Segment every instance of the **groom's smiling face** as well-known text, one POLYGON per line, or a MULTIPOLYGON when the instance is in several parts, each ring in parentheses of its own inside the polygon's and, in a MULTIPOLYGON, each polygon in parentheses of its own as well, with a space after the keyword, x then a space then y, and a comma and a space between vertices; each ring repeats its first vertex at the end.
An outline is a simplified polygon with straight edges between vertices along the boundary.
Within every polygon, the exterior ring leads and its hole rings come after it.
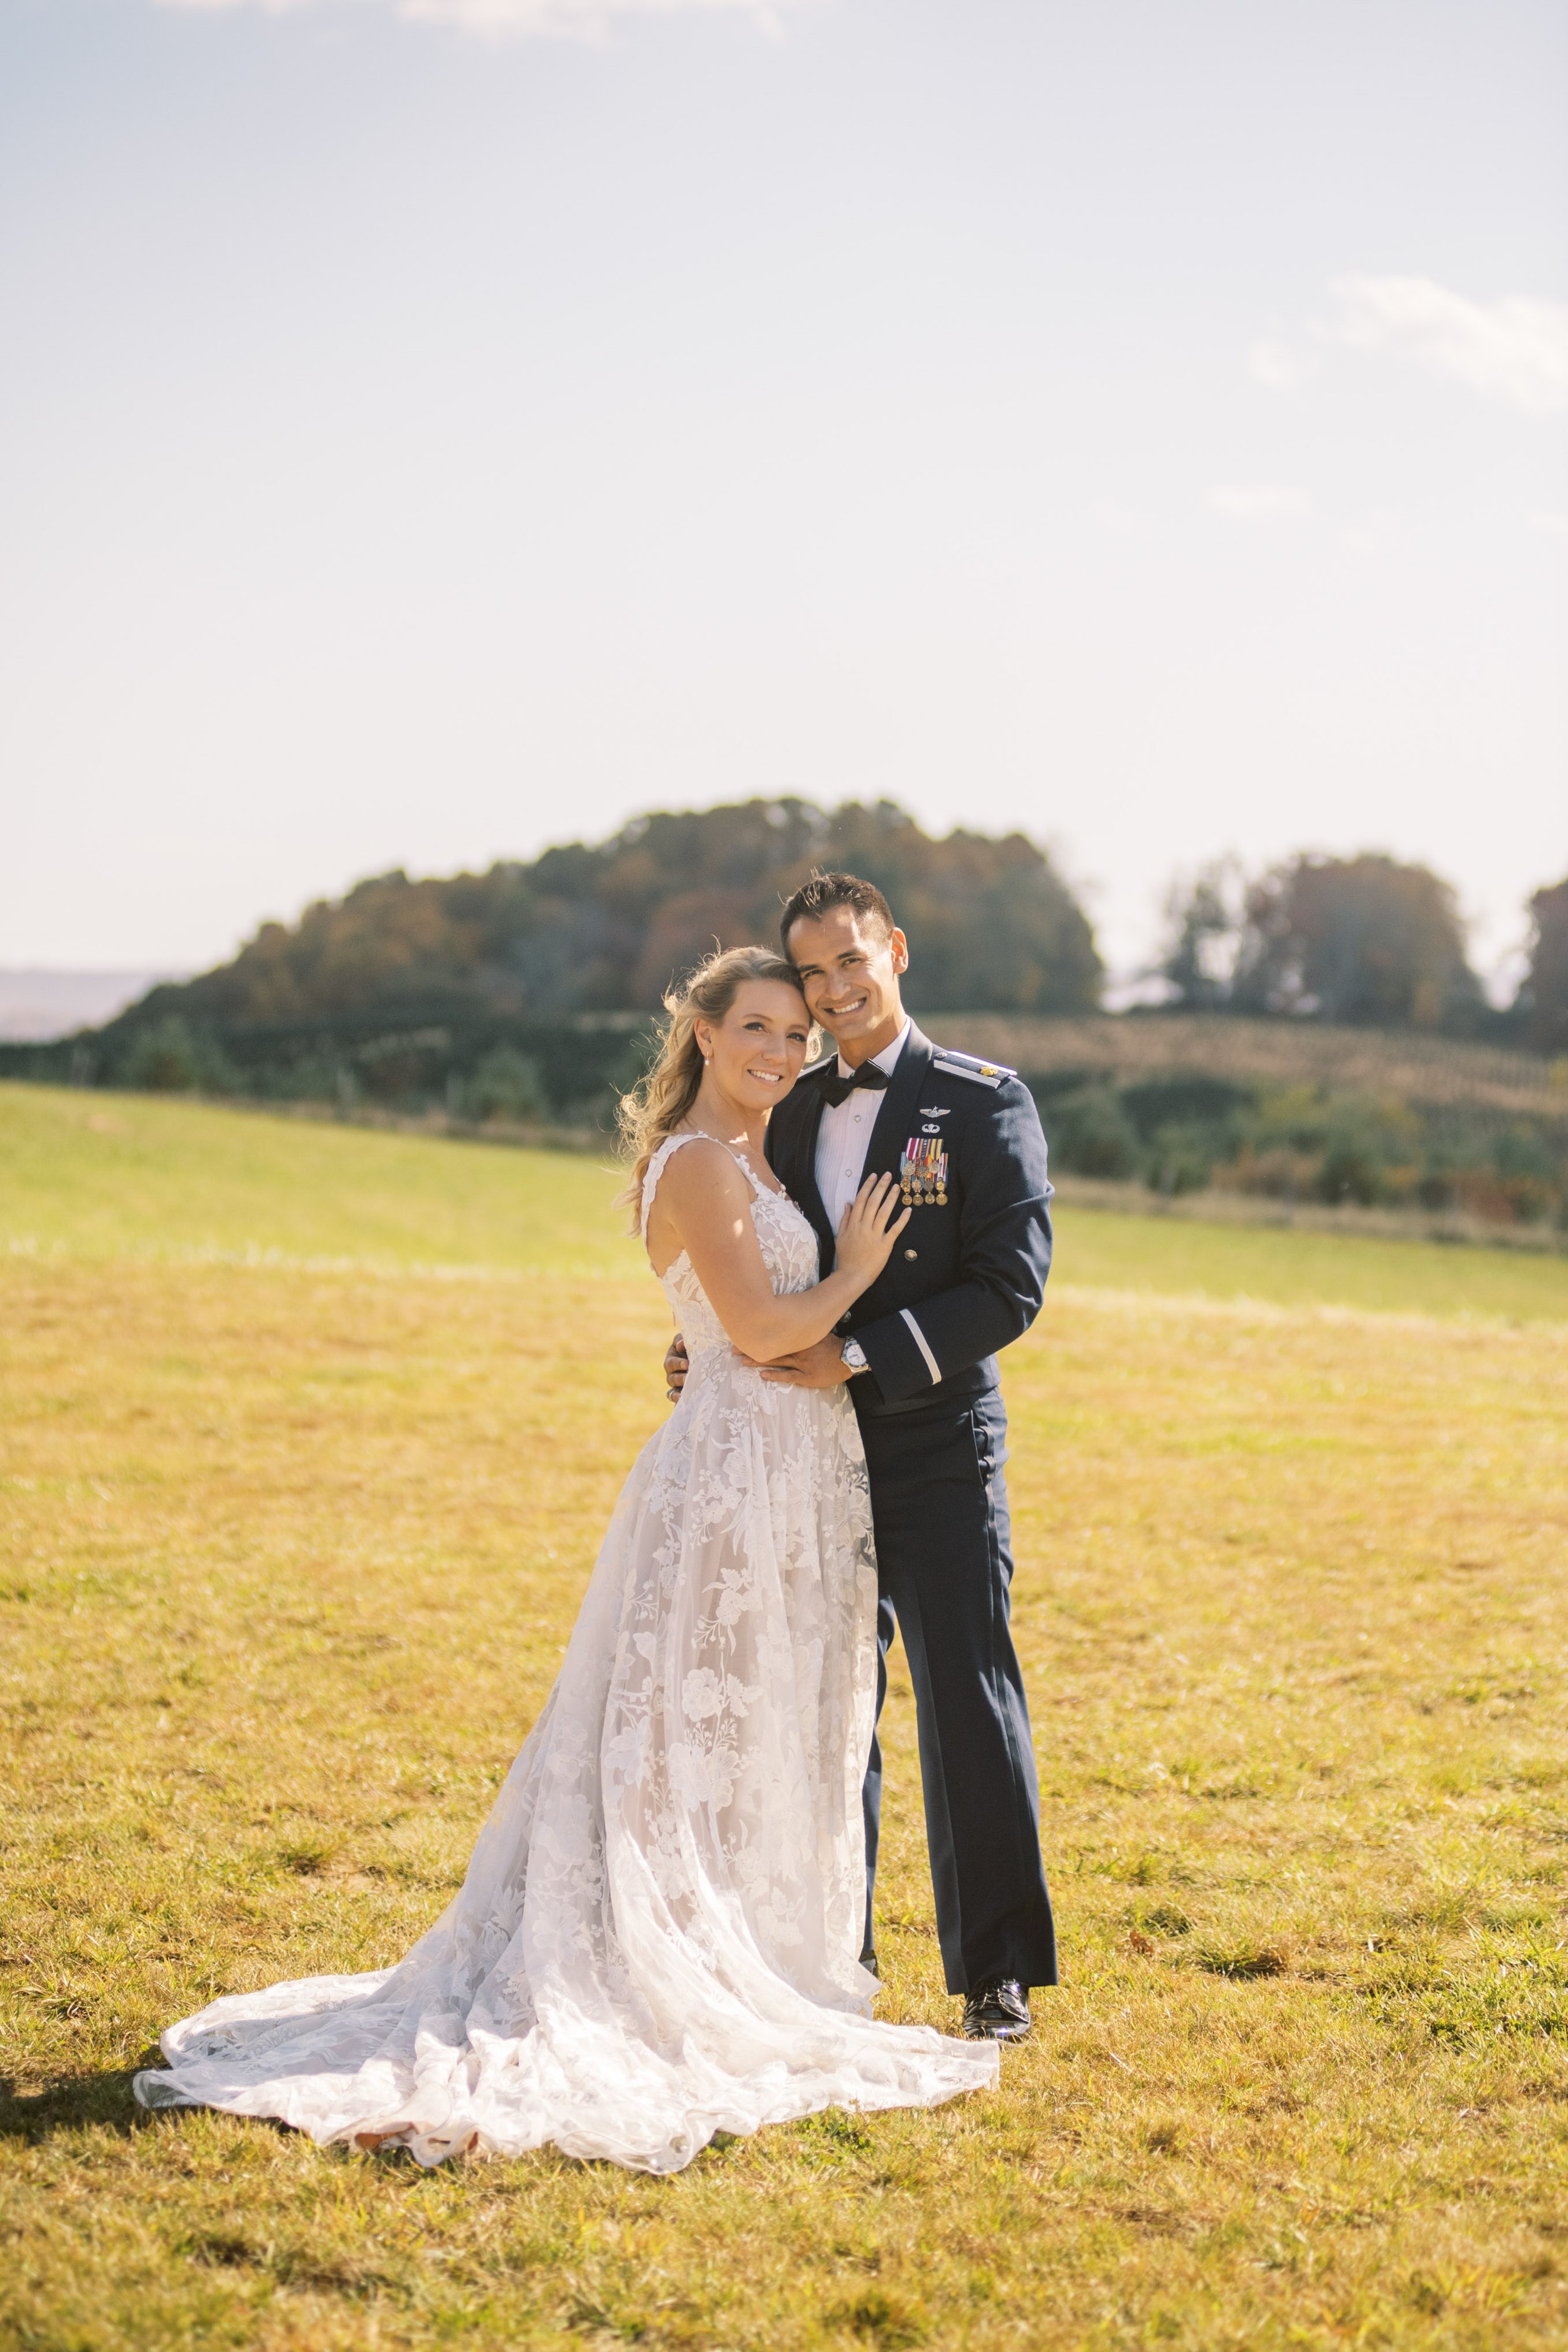
POLYGON ((899 981, 910 963, 905 936, 897 928, 886 932, 880 923, 843 904, 830 908, 819 919, 801 917, 789 928, 788 952, 796 968, 811 1014, 834 1039, 847 1062, 854 1066, 885 1049, 898 1034, 905 1020, 899 981))

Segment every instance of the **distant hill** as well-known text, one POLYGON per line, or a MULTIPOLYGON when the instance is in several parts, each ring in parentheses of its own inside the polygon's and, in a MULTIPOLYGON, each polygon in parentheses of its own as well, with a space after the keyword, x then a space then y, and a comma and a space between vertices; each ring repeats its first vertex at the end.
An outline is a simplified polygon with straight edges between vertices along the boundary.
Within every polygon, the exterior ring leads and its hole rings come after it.
POLYGON ((1103 971, 1088 919, 1044 851, 1022 835, 956 831, 938 840, 890 802, 826 810, 789 798, 642 818, 599 845, 572 844, 479 874, 413 881, 400 871, 362 882, 341 901, 313 904, 294 926, 268 922, 231 962, 182 984, 156 989, 116 1026, 122 1032, 173 1015, 213 1032, 343 1017, 395 1016, 405 1024, 479 1017, 548 1023, 584 1013, 657 1012, 667 987, 714 946, 776 939, 781 903, 815 866, 848 866, 883 887, 918 942, 910 996, 919 1006, 1071 1012, 1096 1005, 1103 971))

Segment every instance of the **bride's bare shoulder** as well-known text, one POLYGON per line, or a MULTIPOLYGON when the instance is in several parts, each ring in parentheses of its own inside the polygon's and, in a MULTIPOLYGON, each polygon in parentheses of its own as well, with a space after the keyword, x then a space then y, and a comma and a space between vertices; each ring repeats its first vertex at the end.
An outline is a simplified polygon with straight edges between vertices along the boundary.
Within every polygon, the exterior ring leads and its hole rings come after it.
POLYGON ((748 1223, 749 1186, 736 1160, 725 1146, 707 1137, 692 1137, 666 1160, 646 1216, 646 1241, 655 1270, 661 1279, 679 1252, 704 1247, 710 1237, 740 1233, 748 1223))
POLYGON ((680 1150, 671 1154, 662 1172, 658 1193, 675 1208, 686 1202, 708 1204, 719 1203, 732 1196, 749 1198, 750 1189, 739 1162, 727 1146, 708 1136, 693 1136, 680 1150))

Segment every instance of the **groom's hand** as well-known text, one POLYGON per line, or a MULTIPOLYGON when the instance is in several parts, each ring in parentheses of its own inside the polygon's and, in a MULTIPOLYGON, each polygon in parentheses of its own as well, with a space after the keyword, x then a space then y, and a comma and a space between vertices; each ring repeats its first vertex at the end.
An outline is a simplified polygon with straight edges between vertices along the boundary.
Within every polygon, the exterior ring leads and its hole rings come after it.
POLYGON ((689 1370, 689 1360, 682 1336, 677 1332, 664 1359, 664 1369, 667 1381, 667 1396, 671 1402, 678 1401, 689 1370))
MULTIPOLYGON (((853 1375, 842 1359, 843 1340, 837 1334, 829 1334, 804 1349, 758 1367, 764 1381, 826 1390, 847 1382, 853 1375)), ((742 1363, 752 1364, 752 1360, 742 1357, 742 1363)))

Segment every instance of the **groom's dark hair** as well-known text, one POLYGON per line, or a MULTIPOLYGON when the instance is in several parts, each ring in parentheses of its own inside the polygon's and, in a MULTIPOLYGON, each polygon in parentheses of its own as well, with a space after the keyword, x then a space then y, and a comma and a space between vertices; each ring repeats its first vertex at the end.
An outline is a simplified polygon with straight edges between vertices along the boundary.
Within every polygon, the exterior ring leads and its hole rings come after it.
POLYGON ((819 920, 836 907, 848 906, 867 922, 878 925, 885 937, 890 935, 896 925, 885 895, 871 882, 847 873, 816 871, 795 890, 784 905, 780 924, 781 940, 787 957, 791 928, 800 919, 819 920))

